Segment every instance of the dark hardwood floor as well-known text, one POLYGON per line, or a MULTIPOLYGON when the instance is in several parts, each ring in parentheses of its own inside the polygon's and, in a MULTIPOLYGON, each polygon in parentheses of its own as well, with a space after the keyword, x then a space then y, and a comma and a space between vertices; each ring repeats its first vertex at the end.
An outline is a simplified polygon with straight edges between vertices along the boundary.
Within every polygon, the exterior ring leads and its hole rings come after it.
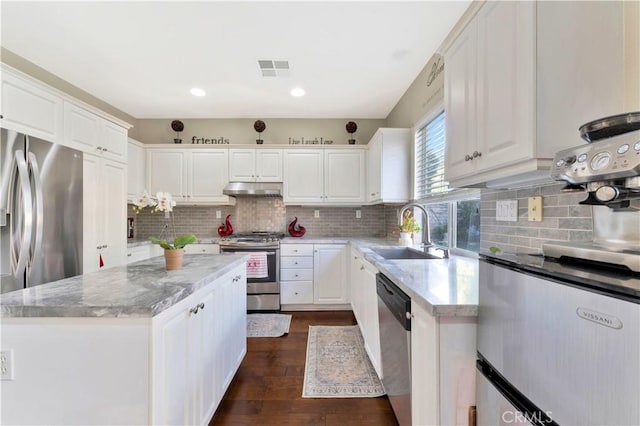
POLYGON ((304 376, 308 329, 310 325, 352 325, 356 323, 352 311, 337 311, 333 312, 292 312, 292 320, 289 334, 279 338, 248 338, 247 354, 212 420, 209 425, 386 425, 397 425, 396 421, 387 397, 369 398, 323 398, 315 399, 301 398, 304 376))

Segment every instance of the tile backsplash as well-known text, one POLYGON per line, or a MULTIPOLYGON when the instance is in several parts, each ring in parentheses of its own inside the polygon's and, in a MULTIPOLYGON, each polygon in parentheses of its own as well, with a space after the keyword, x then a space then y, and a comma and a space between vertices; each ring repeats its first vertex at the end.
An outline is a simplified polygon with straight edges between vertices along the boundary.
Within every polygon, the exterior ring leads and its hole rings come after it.
MULTIPOLYGON (((173 221, 177 234, 193 233, 202 238, 218 237, 217 229, 228 214, 232 215, 230 219, 236 233, 242 232, 263 231, 283 232, 288 235, 287 228, 290 222, 297 216, 299 224, 305 227, 307 236, 322 237, 354 237, 395 238, 398 205, 385 205, 350 207, 300 206, 285 206, 281 198, 247 197, 236 197, 236 206, 176 206, 173 212, 173 221), (217 210, 221 211, 222 219, 215 219, 217 210), (356 218, 356 210, 360 210, 361 218, 356 218), (316 209, 319 213, 319 218, 314 217, 316 209)), ((152 213, 148 208, 136 216, 129 205, 128 216, 134 218, 134 235, 137 240, 159 235, 165 225, 169 222, 162 213, 152 213)))
POLYGON ((562 183, 544 186, 534 187, 515 190, 482 190, 481 199, 481 251, 493 246, 507 252, 532 253, 541 253, 543 242, 552 240, 559 241, 589 241, 593 239, 592 224, 592 210, 591 206, 577 204, 586 197, 586 193, 582 192, 572 193, 561 193, 562 183), (496 200, 518 200, 518 217, 516 222, 496 221, 496 200), (543 219, 539 222, 528 222, 528 197, 543 196, 543 219))

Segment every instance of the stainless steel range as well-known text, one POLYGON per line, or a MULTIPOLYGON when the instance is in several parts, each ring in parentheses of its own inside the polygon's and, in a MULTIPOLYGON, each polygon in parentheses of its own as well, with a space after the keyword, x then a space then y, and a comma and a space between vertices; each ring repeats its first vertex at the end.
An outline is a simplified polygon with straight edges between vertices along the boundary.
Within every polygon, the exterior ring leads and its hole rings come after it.
POLYGON ((269 232, 253 232, 238 234, 222 238, 219 243, 222 254, 241 253, 249 254, 250 258, 247 263, 247 311, 280 311, 279 254, 280 240, 285 234, 269 232))

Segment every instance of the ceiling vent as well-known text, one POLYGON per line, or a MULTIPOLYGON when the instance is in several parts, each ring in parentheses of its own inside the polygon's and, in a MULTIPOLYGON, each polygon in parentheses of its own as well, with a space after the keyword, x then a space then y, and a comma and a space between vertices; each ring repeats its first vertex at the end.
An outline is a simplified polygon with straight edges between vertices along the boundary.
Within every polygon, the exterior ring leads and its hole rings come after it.
POLYGON ((261 73, 263 77, 289 77, 290 73, 289 62, 285 60, 258 60, 258 65, 261 73))

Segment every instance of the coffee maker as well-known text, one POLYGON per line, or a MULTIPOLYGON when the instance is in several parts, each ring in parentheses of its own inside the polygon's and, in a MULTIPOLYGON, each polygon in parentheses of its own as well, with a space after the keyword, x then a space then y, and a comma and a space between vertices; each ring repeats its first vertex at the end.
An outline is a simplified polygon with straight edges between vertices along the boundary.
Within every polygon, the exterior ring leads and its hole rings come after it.
POLYGON ((586 242, 544 242, 543 247, 544 257, 560 259, 564 258, 585 260, 594 265, 621 267, 626 268, 635 273, 640 273, 640 111, 595 120, 580 127, 581 136, 589 143, 558 152, 555 157, 551 172, 552 177, 556 180, 568 182, 563 191, 587 191, 587 198, 579 203, 593 206, 593 240, 586 242))

